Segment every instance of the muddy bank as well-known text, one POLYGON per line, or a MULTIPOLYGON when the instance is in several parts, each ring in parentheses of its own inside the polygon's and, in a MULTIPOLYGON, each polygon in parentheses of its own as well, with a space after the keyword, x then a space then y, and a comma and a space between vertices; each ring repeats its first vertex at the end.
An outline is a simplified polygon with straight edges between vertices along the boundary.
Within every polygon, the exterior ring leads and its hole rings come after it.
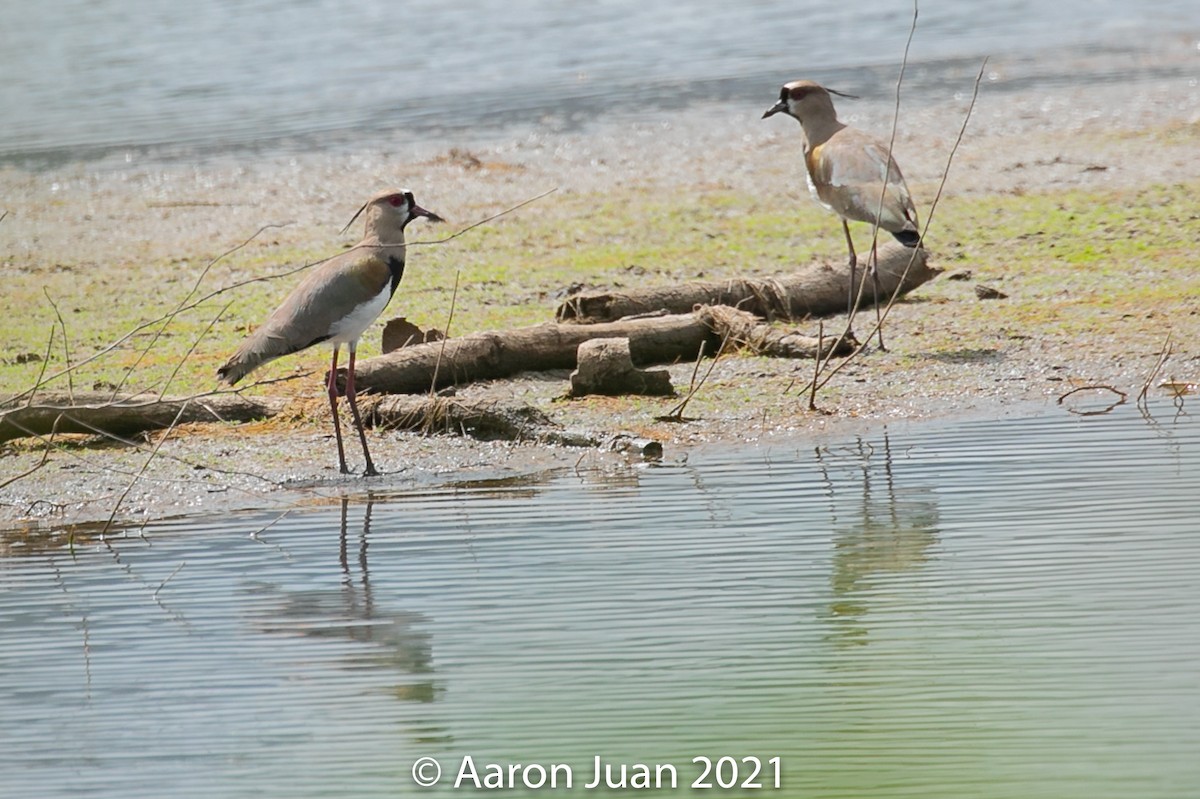
MULTIPOLYGON (((771 276, 801 263, 837 259, 843 253, 837 221, 808 201, 799 164, 800 128, 757 120, 778 87, 764 87, 764 96, 741 103, 596 122, 570 131, 550 120, 526 128, 406 145, 386 136, 318 151, 241 154, 132 153, 45 169, 0 168, 0 192, 4 198, 2 331, 10 345, 3 364, 3 393, 13 395, 36 381, 39 363, 16 363, 17 354, 47 352, 47 332, 57 321, 45 295, 55 298, 75 353, 96 350, 148 314, 185 297, 205 262, 272 222, 286 222, 213 268, 206 278, 218 285, 338 250, 337 231, 364 196, 384 184, 409 185, 427 207, 466 223, 557 185, 553 196, 445 246, 413 248, 413 269, 389 311, 435 327, 447 321, 455 273, 469 269, 455 298, 455 332, 548 321, 568 287, 654 285, 698 277, 771 276)), ((1146 52, 1133 77, 1098 84, 1029 80, 1027 62, 994 61, 929 234, 934 264, 967 280, 937 279, 897 305, 887 323, 890 352, 870 352, 845 369, 817 398, 823 413, 810 413, 801 390, 812 364, 738 355, 723 357, 688 407, 686 425, 655 421, 676 401, 650 398, 590 398, 566 402, 566 372, 464 387, 461 396, 523 402, 567 428, 661 439, 670 460, 708 443, 833 435, 883 423, 1022 412, 1085 384, 1106 384, 1136 394, 1153 370, 1169 330, 1175 347, 1163 376, 1194 380, 1200 370, 1200 286, 1194 253, 1195 191, 1200 182, 1200 88, 1179 76, 1179 61, 1196 58, 1192 41, 1180 36, 1146 52), (1009 299, 980 301, 974 287, 982 282, 1002 289, 1009 299)), ((337 475, 319 374, 324 357, 316 351, 281 361, 267 377, 303 377, 257 391, 290 400, 290 412, 267 424, 176 430, 143 472, 151 448, 88 443, 55 450, 41 468, 44 447, 26 440, 0 452, 0 482, 30 471, 0 490, 0 524, 50 527, 117 516, 120 520, 313 502, 348 491, 390 491, 463 479, 528 474, 547 469, 633 469, 626 454, 377 430, 370 441, 383 477, 369 481, 337 475)), ((157 344, 162 363, 140 366, 147 387, 162 385, 181 353, 199 340, 173 390, 208 390, 214 366, 282 290, 273 284, 239 297, 206 338, 198 336, 209 317, 157 344)), ((904 109, 895 151, 925 214, 967 105, 971 75, 963 74, 963 92, 904 109)), ((881 132, 890 126, 891 100, 882 92, 845 112, 848 122, 881 132)), ((113 384, 135 358, 77 373, 80 385, 113 384)), ((670 365, 674 385, 687 387, 693 364, 670 365)), ((378 328, 364 347, 378 352, 378 328)))

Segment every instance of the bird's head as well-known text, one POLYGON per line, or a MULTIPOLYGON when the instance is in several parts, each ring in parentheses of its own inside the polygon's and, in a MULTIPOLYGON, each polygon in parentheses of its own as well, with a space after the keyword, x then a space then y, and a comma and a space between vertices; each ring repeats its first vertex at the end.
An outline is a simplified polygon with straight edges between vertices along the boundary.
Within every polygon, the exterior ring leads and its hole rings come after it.
POLYGON ((397 241, 402 243, 404 227, 416 217, 424 217, 433 222, 440 222, 444 221, 440 216, 417 205, 411 191, 402 189, 390 189, 378 193, 369 199, 358 211, 342 231, 346 231, 360 215, 365 215, 366 233, 367 238, 375 237, 385 242, 397 241))
POLYGON ((831 95, 857 99, 855 96, 827 89, 812 81, 806 80, 796 80, 786 84, 781 88, 778 101, 763 113, 762 119, 765 119, 781 112, 785 113, 795 118, 803 124, 811 120, 835 120, 836 116, 831 95))

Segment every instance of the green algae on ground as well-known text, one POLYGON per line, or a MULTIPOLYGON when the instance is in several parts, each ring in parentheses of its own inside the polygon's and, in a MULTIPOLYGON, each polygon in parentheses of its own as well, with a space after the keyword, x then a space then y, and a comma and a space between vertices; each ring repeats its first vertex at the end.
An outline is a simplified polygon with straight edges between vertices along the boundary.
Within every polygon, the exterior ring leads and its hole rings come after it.
MULTIPOLYGON (((511 215, 440 246, 412 246, 404 283, 384 316, 402 315, 422 326, 443 328, 450 313, 452 287, 458 275, 452 330, 454 334, 532 324, 549 320, 558 301, 576 287, 635 288, 696 278, 787 273, 816 260, 841 261, 844 245, 837 222, 815 206, 778 207, 724 186, 680 195, 667 188, 632 187, 618 198, 581 192, 555 194, 532 212, 511 215)), ((1200 295, 1191 230, 1196 226, 1195 183, 1130 190, 1045 192, 1017 195, 948 197, 942 201, 928 239, 939 266, 971 269, 978 280, 997 281, 1010 297, 1002 303, 957 302, 959 287, 937 280, 907 302, 929 301, 923 312, 942 315, 941 304, 954 302, 954 324, 923 324, 921 345, 926 352, 987 350, 1004 330, 1034 337, 1066 337, 1106 329, 1124 315, 1165 317, 1197 312, 1200 295)), ((63 316, 73 364, 182 302, 213 253, 196 252, 168 260, 62 264, 10 263, 0 310, 0 335, 8 343, 0 365, 0 393, 8 396, 31 387, 44 366, 49 375, 66 367, 61 327, 44 365, 50 331, 59 324, 46 296, 53 299, 63 316)), ((162 325, 151 325, 116 350, 73 373, 75 389, 123 385, 133 390, 161 388, 177 368, 173 394, 213 389, 213 372, 242 335, 263 319, 299 277, 251 284, 219 296, 162 325)), ((247 278, 282 272, 338 252, 309 237, 281 245, 264 236, 213 265, 196 296, 247 278)), ((324 369, 323 355, 286 358, 261 370, 264 379, 324 369)), ((410 231, 410 240, 430 240, 442 232, 426 228, 410 231)), ((377 351, 377 328, 364 339, 363 355, 377 351)), ((232 239, 213 249, 226 249, 240 243, 232 239)))

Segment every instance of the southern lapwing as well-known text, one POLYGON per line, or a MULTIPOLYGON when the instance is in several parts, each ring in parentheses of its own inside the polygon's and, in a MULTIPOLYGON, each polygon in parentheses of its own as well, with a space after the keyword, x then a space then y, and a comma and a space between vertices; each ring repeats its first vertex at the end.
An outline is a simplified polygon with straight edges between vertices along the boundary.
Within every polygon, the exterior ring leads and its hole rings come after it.
MULTIPOLYGON (((812 81, 798 80, 783 85, 778 101, 763 114, 763 120, 782 111, 798 120, 802 126, 805 138, 804 154, 809 190, 817 201, 841 218, 849 254, 850 283, 848 313, 854 313, 857 257, 847 221, 867 222, 890 233, 905 246, 916 248, 921 242, 916 211, 905 181, 885 142, 866 132, 846 125, 838 120, 831 96, 853 97, 823 87, 812 81)), ((875 302, 878 314, 878 287, 877 254, 873 243, 871 266, 875 290, 875 302)))
POLYGON ((358 339, 384 309, 400 282, 405 266, 404 228, 417 216, 439 223, 443 219, 417 205, 410 191, 390 190, 374 195, 355 215, 350 224, 362 214, 365 219, 365 238, 351 249, 323 262, 304 278, 267 320, 248 337, 216 375, 231 386, 258 367, 272 360, 324 342, 332 345, 333 353, 327 384, 341 473, 348 473, 337 407, 337 364, 341 345, 348 345, 349 356, 345 392, 362 445, 366 476, 378 475, 370 455, 355 394, 355 359, 358 339))

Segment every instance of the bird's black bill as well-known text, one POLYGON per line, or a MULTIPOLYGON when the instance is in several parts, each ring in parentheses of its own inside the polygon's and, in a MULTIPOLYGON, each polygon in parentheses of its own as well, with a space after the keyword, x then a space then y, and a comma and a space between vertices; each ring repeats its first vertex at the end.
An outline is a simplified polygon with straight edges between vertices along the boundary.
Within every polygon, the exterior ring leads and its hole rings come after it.
POLYGON ((768 118, 780 112, 787 112, 787 101, 781 98, 777 103, 770 108, 766 110, 762 116, 762 120, 768 118))
POLYGON ((410 215, 414 217, 420 216, 426 218, 430 221, 439 223, 445 221, 442 217, 419 206, 412 202, 410 209, 410 215))

